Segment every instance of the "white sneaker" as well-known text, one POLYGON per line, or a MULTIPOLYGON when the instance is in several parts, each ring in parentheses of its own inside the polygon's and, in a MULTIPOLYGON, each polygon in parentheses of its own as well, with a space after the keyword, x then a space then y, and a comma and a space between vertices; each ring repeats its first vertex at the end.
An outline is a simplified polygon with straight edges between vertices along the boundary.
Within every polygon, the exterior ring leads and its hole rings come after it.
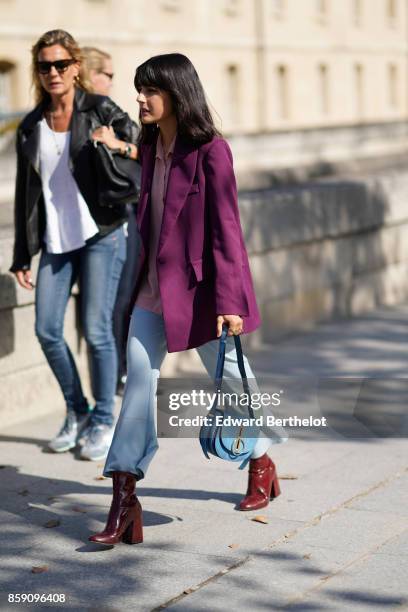
POLYGON ((80 454, 80 458, 92 461, 99 461, 105 459, 112 441, 114 431, 114 427, 112 426, 101 424, 91 424, 86 430, 86 435, 82 436, 82 441, 83 445, 80 454))
POLYGON ((90 414, 88 413, 81 415, 79 415, 70 409, 67 414, 63 425, 57 435, 49 442, 48 447, 51 451, 58 453, 66 452, 77 445, 78 437, 87 424, 90 414))

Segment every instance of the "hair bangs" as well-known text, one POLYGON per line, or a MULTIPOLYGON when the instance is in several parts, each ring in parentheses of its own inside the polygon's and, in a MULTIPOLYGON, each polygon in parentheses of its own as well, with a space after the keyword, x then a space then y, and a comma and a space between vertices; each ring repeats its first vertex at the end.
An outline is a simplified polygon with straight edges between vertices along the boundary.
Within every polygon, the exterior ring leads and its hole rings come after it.
MULTIPOLYGON (((156 87, 160 89, 168 91, 170 88, 170 83, 168 78, 166 78, 166 72, 160 61, 154 61, 156 58, 154 57, 140 65, 137 69, 134 80, 134 85, 137 91, 140 91, 142 87, 150 87, 148 86, 156 87)), ((158 60, 160 56, 156 56, 158 60)))

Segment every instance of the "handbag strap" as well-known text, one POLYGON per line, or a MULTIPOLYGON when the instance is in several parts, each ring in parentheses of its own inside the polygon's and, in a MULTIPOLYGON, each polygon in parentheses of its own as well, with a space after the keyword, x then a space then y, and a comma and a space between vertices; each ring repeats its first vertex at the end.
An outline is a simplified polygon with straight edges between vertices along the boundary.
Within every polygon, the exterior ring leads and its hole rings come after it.
MULTIPOLYGON (((225 359, 226 346, 228 330, 228 326, 225 324, 223 324, 220 340, 218 356, 216 369, 215 382, 222 382, 225 359)), ((241 342, 239 335, 234 335, 234 341, 236 350, 238 366, 242 380, 247 382, 247 378, 244 364, 242 347, 241 342)))
MULTIPOLYGON (((223 324, 221 337, 220 338, 218 355, 216 368, 215 383, 217 392, 221 391, 224 368, 228 328, 227 324, 223 324)), ((251 399, 250 391, 247 377, 244 364, 243 354, 241 341, 239 335, 233 335, 237 357, 238 366, 242 381, 245 394, 251 399)), ((254 415, 250 401, 248 408, 251 417, 254 415)))
POLYGON ((221 390, 225 358, 226 347, 226 343, 228 328, 225 324, 222 328, 222 333, 220 338, 218 354, 216 369, 215 378, 215 382, 217 391, 221 390))

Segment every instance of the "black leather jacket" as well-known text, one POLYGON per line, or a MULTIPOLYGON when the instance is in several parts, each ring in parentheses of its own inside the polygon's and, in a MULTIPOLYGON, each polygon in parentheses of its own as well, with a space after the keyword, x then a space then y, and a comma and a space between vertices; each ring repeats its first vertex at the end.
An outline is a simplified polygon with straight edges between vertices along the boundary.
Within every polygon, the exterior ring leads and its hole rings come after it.
MULTIPOLYGON (((94 168, 93 157, 93 145, 90 139, 90 133, 98 125, 111 125, 119 139, 127 142, 136 143, 138 133, 136 126, 125 112, 120 109, 109 97, 92 94, 76 89, 74 107, 70 128, 71 133, 69 165, 78 187, 83 196, 98 227, 101 235, 107 234, 125 221, 126 215, 125 207, 114 208, 100 206, 98 195, 98 183, 94 168)), ((40 172, 40 122, 43 117, 44 105, 40 104, 22 120, 18 128, 16 144, 17 154, 17 169, 15 199, 15 239, 13 261, 10 272, 30 268, 31 258, 41 249, 45 228, 45 210, 40 172)))

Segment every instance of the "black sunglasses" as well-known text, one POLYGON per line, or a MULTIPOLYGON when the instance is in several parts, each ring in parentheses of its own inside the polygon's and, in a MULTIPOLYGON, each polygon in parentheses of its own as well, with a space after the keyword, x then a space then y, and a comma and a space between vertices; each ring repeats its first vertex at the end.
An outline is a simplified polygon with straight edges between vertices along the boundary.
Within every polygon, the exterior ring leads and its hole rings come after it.
POLYGON ((70 58, 72 59, 68 59, 58 60, 53 62, 43 61, 37 61, 36 65, 37 69, 40 74, 48 74, 54 66, 58 73, 62 73, 66 71, 69 66, 77 62, 77 60, 70 58))

